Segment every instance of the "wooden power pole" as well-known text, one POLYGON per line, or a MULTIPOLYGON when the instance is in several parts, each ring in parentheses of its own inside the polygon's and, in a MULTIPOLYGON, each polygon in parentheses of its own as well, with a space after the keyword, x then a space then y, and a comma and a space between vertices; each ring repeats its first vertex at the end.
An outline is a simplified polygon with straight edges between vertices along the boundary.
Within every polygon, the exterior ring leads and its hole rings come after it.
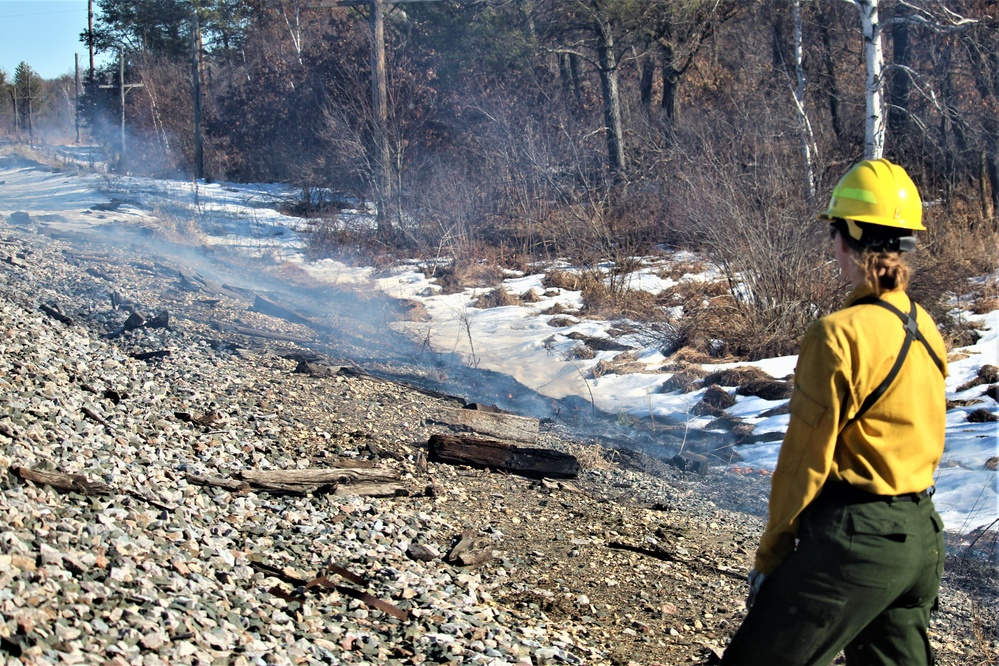
MULTIPOLYGON (((119 84, 118 84, 121 108, 120 127, 120 149, 119 164, 124 172, 126 169, 126 94, 130 89, 138 87, 144 87, 142 83, 125 84, 124 51, 124 47, 119 46, 119 84)), ((112 85, 102 85, 101 88, 110 88, 115 87, 112 85)))

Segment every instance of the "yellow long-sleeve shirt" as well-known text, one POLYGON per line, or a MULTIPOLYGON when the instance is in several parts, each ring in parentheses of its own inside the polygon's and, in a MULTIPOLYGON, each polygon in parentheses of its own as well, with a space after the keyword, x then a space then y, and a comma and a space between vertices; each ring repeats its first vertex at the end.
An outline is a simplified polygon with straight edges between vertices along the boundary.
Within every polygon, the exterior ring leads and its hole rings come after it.
MULTIPOLYGON (((859 421, 846 425, 865 400, 887 376, 902 347, 905 335, 902 321, 893 313, 877 305, 849 306, 872 291, 861 286, 848 296, 846 307, 811 324, 802 340, 790 403, 791 417, 772 479, 768 522, 756 554, 755 569, 769 575, 793 548, 800 516, 828 481, 843 481, 873 494, 894 495, 922 491, 933 484, 933 475, 944 450, 946 363, 941 374, 922 343, 913 341, 901 370, 889 388, 859 421)), ((919 329, 940 360, 945 361, 946 347, 931 317, 920 307, 916 309, 919 329)), ((880 298, 906 313, 911 308, 908 296, 902 290, 882 293, 880 298)))

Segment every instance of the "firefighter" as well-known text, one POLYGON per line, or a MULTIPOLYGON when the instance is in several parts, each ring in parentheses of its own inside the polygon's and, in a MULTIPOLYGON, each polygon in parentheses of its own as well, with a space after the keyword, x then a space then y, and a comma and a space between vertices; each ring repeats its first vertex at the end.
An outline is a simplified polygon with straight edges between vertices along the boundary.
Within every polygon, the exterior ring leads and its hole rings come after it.
POLYGON ((749 612, 722 658, 722 664, 830 664, 842 650, 851 665, 902 664, 909 666, 934 663, 927 631, 931 610, 936 603, 944 561, 943 524, 932 503, 934 473, 944 451, 946 348, 932 318, 905 294, 910 272, 902 254, 915 249, 914 231, 922 230, 922 204, 916 187, 904 169, 884 159, 860 162, 835 187, 827 210, 817 217, 827 223, 838 267, 854 287, 843 308, 813 323, 802 338, 790 406, 790 420, 772 479, 768 521, 750 575, 749 612))

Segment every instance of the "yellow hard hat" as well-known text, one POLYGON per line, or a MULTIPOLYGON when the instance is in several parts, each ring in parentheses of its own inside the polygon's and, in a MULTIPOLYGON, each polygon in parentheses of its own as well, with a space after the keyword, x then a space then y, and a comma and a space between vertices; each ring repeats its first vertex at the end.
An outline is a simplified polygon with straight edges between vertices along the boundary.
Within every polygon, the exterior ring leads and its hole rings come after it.
MULTIPOLYGON (((903 168, 883 158, 862 161, 843 176, 834 188, 828 208, 825 212, 818 215, 819 219, 831 221, 838 218, 861 223, 912 231, 926 229, 922 222, 922 203, 916 186, 903 168)), ((851 233, 855 225, 851 224, 851 233)))

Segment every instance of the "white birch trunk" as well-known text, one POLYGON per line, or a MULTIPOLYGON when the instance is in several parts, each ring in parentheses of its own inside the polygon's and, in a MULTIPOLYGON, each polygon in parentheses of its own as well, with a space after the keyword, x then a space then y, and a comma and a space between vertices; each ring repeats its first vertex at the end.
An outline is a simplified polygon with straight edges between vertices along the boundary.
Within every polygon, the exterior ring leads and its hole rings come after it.
POLYGON ((303 65, 302 56, 302 40, 300 20, 300 8, 299 3, 294 2, 292 7, 294 24, 290 18, 288 9, 282 6, 281 10, 288 29, 288 32, 296 52, 296 56, 299 64, 303 65))
POLYGON ((814 145, 814 138, 811 126, 805 108, 806 81, 803 66, 803 42, 801 8, 801 0, 794 0, 794 23, 795 39, 794 48, 797 85, 793 92, 799 126, 801 131, 802 151, 806 169, 807 189, 808 198, 810 202, 814 201, 816 192, 813 157, 817 151, 814 145))
POLYGON ((878 14, 878 0, 852 0, 859 10, 861 18, 866 70, 866 88, 865 159, 879 159, 883 156, 886 130, 883 97, 883 53, 882 32, 878 14))

